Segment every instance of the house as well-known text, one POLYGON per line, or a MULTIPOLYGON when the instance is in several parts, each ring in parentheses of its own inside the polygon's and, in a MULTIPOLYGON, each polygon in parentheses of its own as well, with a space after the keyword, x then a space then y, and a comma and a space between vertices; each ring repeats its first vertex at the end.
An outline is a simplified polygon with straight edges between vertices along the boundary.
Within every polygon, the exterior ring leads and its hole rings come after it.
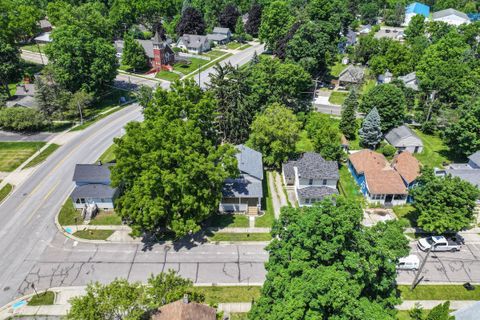
POLYGON ((388 132, 385 136, 385 140, 392 145, 399 151, 408 151, 412 153, 418 153, 422 152, 423 148, 423 143, 421 139, 408 127, 404 125, 395 128, 388 132))
POLYGON ((398 77, 398 80, 402 81, 408 89, 409 88, 410 88, 416 91, 418 91, 419 82, 415 72, 412 72, 408 74, 407 75, 398 77))
POLYGON ((364 79, 365 72, 364 68, 359 66, 349 65, 339 74, 339 85, 342 87, 347 87, 353 85, 360 85, 363 81, 363 77, 364 79))
POLYGON ((151 316, 150 320, 216 320, 216 309, 204 304, 193 302, 188 301, 188 295, 185 295, 183 299, 164 305, 158 309, 158 311, 151 316))
POLYGON ((477 301, 471 304, 469 304, 449 314, 454 317, 455 320, 477 320, 479 319, 480 311, 480 301, 477 301))
POLYGON ((398 41, 403 41, 404 39, 404 28, 396 27, 383 27, 383 26, 374 34, 374 38, 379 39, 383 38, 387 38, 398 41))
POLYGON ((285 185, 294 187, 299 206, 309 206, 323 199, 328 196, 339 194, 336 188, 339 178, 338 165, 336 161, 327 161, 318 153, 308 152, 303 154, 301 158, 287 162, 282 167, 282 174, 285 185))
POLYGON ((390 83, 393 79, 393 74, 387 70, 384 74, 379 75, 377 78, 377 84, 390 83))
POLYGON ((218 210, 223 213, 228 212, 234 212, 248 214, 258 214, 261 209, 261 203, 263 196, 263 169, 262 154, 244 145, 236 145, 238 152, 236 155, 240 175, 237 177, 226 179, 222 189, 222 199, 218 210))
POLYGON ((366 25, 362 25, 360 26, 358 34, 360 35, 364 35, 369 34, 372 29, 372 25, 368 24, 366 25))
POLYGON ((420 176, 420 163, 409 151, 405 151, 395 156, 392 162, 392 167, 399 173, 408 189, 412 188, 416 183, 417 178, 420 176))
POLYGON ((35 84, 26 83, 25 84, 17 85, 15 94, 14 95, 14 99, 6 102, 6 107, 19 107, 34 108, 38 108, 38 104, 35 98, 35 84))
MULTIPOLYGON (((166 42, 162 40, 159 32, 157 31, 152 39, 148 40, 136 39, 136 40, 143 48, 147 57, 148 57, 150 67, 152 67, 152 71, 158 72, 164 70, 171 70, 172 66, 175 62, 175 54, 171 47, 166 42)), ((117 52, 117 57, 121 57, 123 52, 124 44, 124 40, 116 40, 114 44, 117 52)))
POLYGON ((419 15, 423 15, 426 19, 428 19, 430 14, 430 8, 429 6, 422 3, 416 2, 415 2, 406 6, 405 13, 405 17, 403 25, 407 27, 409 23, 413 16, 419 15))
POLYGON ((360 187, 365 199, 370 203, 376 203, 387 206, 401 205, 407 203, 408 191, 408 186, 404 181, 411 181, 411 176, 414 176, 413 170, 415 169, 408 166, 399 165, 397 161, 392 167, 383 155, 368 149, 365 149, 351 154, 348 159, 348 168, 357 183, 360 187), (395 169, 395 165, 402 168, 402 174, 395 169))
POLYGON ((439 21, 444 22, 450 25, 458 26, 464 24, 468 24, 471 22, 468 16, 464 13, 459 11, 452 8, 448 8, 450 9, 447 9, 436 12, 433 13, 432 18, 433 21, 439 21))
POLYGON ((211 34, 207 34, 207 39, 212 42, 216 44, 225 44, 229 42, 230 42, 232 34, 229 28, 215 27, 212 33, 211 34))
POLYGON ((76 209, 83 209, 88 205, 95 205, 99 208, 107 210, 110 210, 114 208, 114 201, 118 194, 118 189, 111 187, 110 168, 113 164, 103 164, 100 162, 96 164, 76 164, 73 179, 75 183, 75 188, 70 196, 76 209))
POLYGON ((340 42, 339 41, 338 48, 340 53, 345 53, 347 47, 352 46, 353 46, 356 44, 357 40, 356 41, 357 36, 356 32, 349 28, 347 33, 346 34, 342 34, 345 40, 340 42))
POLYGON ((44 19, 39 20, 38 25, 42 32, 51 32, 52 30, 52 25, 46 18, 44 19))
POLYGON ((177 47, 181 48, 188 51, 196 54, 200 54, 204 52, 209 51, 211 47, 210 42, 207 37, 208 36, 199 35, 195 35, 185 34, 181 37, 180 37, 177 43, 177 47))
POLYGON ((455 177, 459 177, 461 179, 470 183, 480 189, 480 151, 477 151, 468 157, 468 163, 453 163, 446 167, 446 169, 436 169, 435 171, 436 175, 443 176, 449 174, 455 177))

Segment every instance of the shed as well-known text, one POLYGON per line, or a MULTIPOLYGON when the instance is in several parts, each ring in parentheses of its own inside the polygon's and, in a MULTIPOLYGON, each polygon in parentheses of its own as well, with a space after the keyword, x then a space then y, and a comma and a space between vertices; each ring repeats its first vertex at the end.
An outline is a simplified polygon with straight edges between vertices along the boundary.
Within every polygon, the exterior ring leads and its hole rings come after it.
POLYGON ((400 151, 408 151, 412 153, 418 153, 422 152, 423 148, 423 143, 421 139, 408 127, 404 125, 393 129, 385 135, 385 140, 396 148, 400 151))

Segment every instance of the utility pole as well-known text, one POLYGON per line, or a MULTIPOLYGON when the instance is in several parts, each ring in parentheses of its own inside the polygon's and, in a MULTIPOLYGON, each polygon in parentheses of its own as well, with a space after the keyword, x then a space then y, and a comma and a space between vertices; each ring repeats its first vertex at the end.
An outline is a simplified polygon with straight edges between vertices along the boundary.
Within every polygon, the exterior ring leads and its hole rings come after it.
POLYGON ((36 42, 38 50, 38 51, 40 55, 42 65, 45 65, 43 58, 43 54, 40 48, 38 41, 36 42))
POLYGON ((201 81, 200 83, 201 79, 200 65, 199 64, 198 71, 198 84, 200 88, 201 86, 201 81))
POLYGON ((432 243, 431 247, 428 250, 420 266, 410 288, 410 291, 414 291, 412 290, 416 287, 418 279, 420 276, 421 272, 422 272, 428 258, 435 245, 435 244, 432 243))
POLYGON ((80 124, 83 125, 83 116, 82 111, 80 105, 80 104, 78 101, 77 104, 80 116, 80 124))

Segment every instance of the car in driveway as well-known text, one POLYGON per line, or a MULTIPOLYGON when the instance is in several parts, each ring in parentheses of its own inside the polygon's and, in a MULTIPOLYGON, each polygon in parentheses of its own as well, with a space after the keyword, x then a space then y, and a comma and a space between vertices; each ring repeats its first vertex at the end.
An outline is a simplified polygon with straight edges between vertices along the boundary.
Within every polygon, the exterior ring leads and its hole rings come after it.
POLYGON ((417 244, 419 249, 423 251, 427 251, 431 248, 433 252, 437 252, 448 251, 452 252, 459 251, 461 247, 464 242, 461 236, 458 235, 453 237, 437 236, 432 236, 424 238, 419 239, 417 244))

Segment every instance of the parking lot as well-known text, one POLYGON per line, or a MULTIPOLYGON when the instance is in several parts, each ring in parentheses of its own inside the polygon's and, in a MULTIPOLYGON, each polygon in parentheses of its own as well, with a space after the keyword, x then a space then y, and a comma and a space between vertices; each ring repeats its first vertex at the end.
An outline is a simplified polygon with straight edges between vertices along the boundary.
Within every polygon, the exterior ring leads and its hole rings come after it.
MULTIPOLYGON (((480 243, 468 243, 462 246, 461 250, 457 252, 432 252, 429 257, 419 279, 422 279, 420 283, 427 283, 431 282, 440 283, 466 283, 464 282, 480 283, 480 243)), ((399 271, 397 279, 398 283, 403 284, 411 284, 417 271, 399 271)), ((417 255, 422 263, 426 253, 418 249, 415 242, 411 242, 411 254, 417 255)))

